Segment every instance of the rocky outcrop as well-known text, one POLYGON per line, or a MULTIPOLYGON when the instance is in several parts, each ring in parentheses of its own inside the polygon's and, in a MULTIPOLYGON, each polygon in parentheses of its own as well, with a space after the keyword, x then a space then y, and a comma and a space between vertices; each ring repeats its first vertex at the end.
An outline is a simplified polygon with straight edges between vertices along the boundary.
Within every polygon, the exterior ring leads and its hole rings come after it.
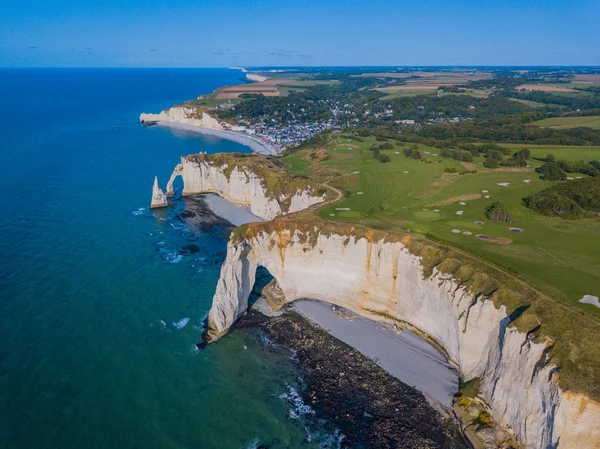
POLYGON ((316 195, 311 187, 307 185, 304 189, 282 193, 269 192, 260 177, 249 169, 237 165, 232 169, 228 163, 219 164, 213 163, 208 160, 192 160, 188 157, 181 157, 181 163, 176 166, 167 185, 167 194, 174 194, 173 182, 177 176, 182 176, 184 186, 183 191, 184 195, 212 192, 216 193, 233 203, 249 207, 252 213, 264 219, 269 220, 281 215, 306 209, 312 205, 325 201, 325 196, 316 195))
POLYGON ((150 208, 158 208, 167 207, 168 205, 166 195, 160 187, 156 175, 153 186, 151 203, 150 208))
POLYGON ((434 267, 426 273, 423 257, 409 252, 409 237, 399 241, 374 240, 333 233, 322 233, 315 227, 313 232, 283 229, 246 232, 242 238, 234 236, 230 242, 209 315, 206 339, 211 342, 221 337, 246 310, 258 266, 266 267, 275 278, 287 302, 302 298, 313 298, 343 306, 363 315, 398 320, 411 324, 438 342, 460 369, 464 380, 481 378, 480 392, 491 407, 497 422, 511 430, 519 441, 529 448, 600 448, 600 404, 581 394, 561 390, 558 383, 559 373, 556 366, 548 361, 548 352, 553 342, 545 338, 535 338, 532 333, 521 332, 512 322, 518 318, 517 310, 509 314, 506 305, 499 305, 490 298, 493 293, 474 290, 434 267))
POLYGON ((146 123, 167 122, 184 124, 204 128, 218 130, 225 130, 231 128, 228 124, 220 122, 216 119, 203 111, 200 111, 192 107, 179 106, 175 106, 162 111, 159 114, 145 113, 140 114, 140 123, 146 123))

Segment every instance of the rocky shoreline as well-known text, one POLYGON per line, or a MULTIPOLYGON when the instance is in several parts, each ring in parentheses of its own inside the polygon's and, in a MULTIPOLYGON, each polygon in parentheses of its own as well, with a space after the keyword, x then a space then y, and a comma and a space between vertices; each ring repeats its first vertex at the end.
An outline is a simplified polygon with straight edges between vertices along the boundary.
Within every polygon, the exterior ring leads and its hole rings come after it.
POLYGON ((470 447, 461 435, 458 424, 453 418, 444 416, 430 405, 422 393, 397 379, 361 353, 332 336, 322 328, 295 312, 291 311, 278 316, 267 318, 256 312, 251 312, 236 324, 236 328, 261 327, 273 343, 291 349, 306 374, 305 387, 301 393, 304 403, 313 408, 319 418, 326 419, 344 435, 340 448, 362 447, 382 449, 403 448, 457 449, 470 447))

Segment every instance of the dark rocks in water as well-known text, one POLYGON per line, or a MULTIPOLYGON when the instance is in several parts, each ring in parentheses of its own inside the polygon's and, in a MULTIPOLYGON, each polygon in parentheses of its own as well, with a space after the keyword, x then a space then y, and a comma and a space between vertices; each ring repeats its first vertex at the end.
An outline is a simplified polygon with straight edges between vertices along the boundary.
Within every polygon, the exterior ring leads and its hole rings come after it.
POLYGON ((200 248, 197 245, 193 244, 190 244, 183 246, 179 253, 186 254, 194 254, 200 252, 200 248))
POLYGON ((421 392, 405 384, 388 373, 371 360, 296 313, 292 312, 268 320, 264 329, 272 341, 295 351, 297 358, 307 371, 306 387, 302 394, 304 402, 315 410, 318 417, 326 419, 346 436, 340 447, 348 448, 357 446, 380 449, 402 448, 407 449, 460 449, 470 447, 464 440, 455 421, 443 416, 429 404, 421 392))
POLYGON ((234 227, 230 222, 214 214, 200 195, 191 197, 183 197, 183 204, 185 209, 177 215, 177 219, 184 221, 193 228, 206 232, 218 234, 224 232, 226 235, 234 227))
POLYGON ((193 218, 197 216, 196 213, 190 210, 186 210, 179 214, 178 213, 178 218, 185 219, 193 218))

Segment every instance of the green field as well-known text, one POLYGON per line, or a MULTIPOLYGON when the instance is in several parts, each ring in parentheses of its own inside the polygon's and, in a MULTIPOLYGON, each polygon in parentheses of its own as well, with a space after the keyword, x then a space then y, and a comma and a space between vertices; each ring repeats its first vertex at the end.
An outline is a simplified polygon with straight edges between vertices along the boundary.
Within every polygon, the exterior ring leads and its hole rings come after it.
POLYGON ((533 126, 545 127, 557 129, 566 129, 578 127, 588 127, 598 129, 600 129, 600 116, 584 116, 582 117, 555 117, 537 121, 530 123, 533 126))
POLYGON ((404 97, 421 95, 432 94, 437 94, 437 90, 436 86, 431 88, 408 89, 402 90, 382 88, 374 89, 386 94, 387 95, 381 99, 388 100, 393 98, 404 97))
MULTIPOLYGON (((561 299, 588 314, 600 317, 600 309, 577 302, 586 294, 600 297, 600 223, 593 219, 571 221, 542 216, 523 207, 521 201, 523 197, 549 187, 551 183, 541 180, 533 169, 542 162, 531 160, 531 168, 485 170, 478 159, 467 167, 477 169, 477 173, 464 175, 444 173, 445 168, 465 169, 459 161, 433 156, 440 150, 417 145, 425 161, 410 160, 402 154, 403 144, 381 152, 391 158, 391 163, 382 163, 374 159, 369 149, 376 141, 370 137, 359 143, 340 137, 320 151, 327 151, 329 159, 320 163, 309 157, 310 150, 301 150, 284 158, 292 167, 292 173, 316 176, 320 179, 331 179, 329 184, 345 193, 344 199, 318 210, 318 214, 324 219, 336 222, 360 223, 376 229, 418 232, 449 243, 510 270, 553 297, 561 299), (502 201, 514 216, 513 224, 490 222, 484 214, 485 208, 494 201, 502 201), (478 239, 475 234, 511 239, 511 244, 498 244, 478 239), (511 232, 511 226, 523 229, 521 233, 511 232), (477 225, 474 221, 483 221, 484 225, 477 225), (460 234, 452 233, 454 229, 461 230, 460 234), (498 183, 510 183, 507 188, 498 183)), ((600 159, 600 147, 535 147, 515 144, 512 148, 529 147, 535 157, 544 157, 551 152, 559 159, 585 160, 600 159)))
MULTIPOLYGON (((507 144, 499 144, 502 146, 515 151, 525 148, 530 150, 532 157, 537 158, 544 158, 549 154, 553 154, 557 160, 578 161, 584 160, 582 161, 600 160, 600 147, 590 146, 570 146, 548 145, 507 144)), ((539 162, 537 161, 531 161, 532 167, 536 167, 539 162)))
POLYGON ((540 108, 548 106, 546 104, 533 101, 526 100, 514 98, 509 98, 509 100, 517 102, 533 108, 540 108))

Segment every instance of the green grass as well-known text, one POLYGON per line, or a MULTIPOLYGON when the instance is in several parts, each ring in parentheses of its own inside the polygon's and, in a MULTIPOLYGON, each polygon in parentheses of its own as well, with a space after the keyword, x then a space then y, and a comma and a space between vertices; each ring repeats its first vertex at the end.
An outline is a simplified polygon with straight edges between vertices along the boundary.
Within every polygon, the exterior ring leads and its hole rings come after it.
MULTIPOLYGON (((403 145, 381 152, 390 156, 391 163, 381 163, 373 159, 369 148, 376 140, 367 137, 363 143, 351 142, 356 148, 348 150, 349 142, 340 137, 338 145, 331 144, 326 149, 330 156, 329 160, 311 165, 307 155, 309 150, 302 150, 283 159, 292 165, 292 173, 303 174, 339 173, 330 184, 345 192, 347 196, 341 201, 322 208, 318 212, 323 219, 345 223, 357 222, 376 229, 389 230, 409 230, 449 242, 454 246, 508 268, 553 297, 560 299, 589 315, 600 317, 600 309, 579 303, 579 299, 585 294, 600 295, 600 223, 592 219, 571 221, 542 216, 522 206, 522 198, 550 186, 549 182, 541 181, 533 169, 542 162, 531 161, 531 168, 512 171, 484 169, 474 161, 479 173, 462 175, 444 175, 444 168, 464 169, 458 161, 425 154, 425 152, 436 153, 440 150, 419 145, 419 150, 427 163, 405 158, 402 153, 403 145), (487 221, 484 212, 486 207, 494 201, 502 201, 515 218, 514 225, 487 221), (481 194, 481 190, 488 190, 489 200, 484 197, 465 201, 467 205, 442 204, 450 198, 481 194), (475 238, 476 233, 512 239, 511 245, 494 244, 475 238), (432 190, 430 186, 442 179, 446 181, 442 187, 432 190), (510 225, 523 229, 522 233, 510 232, 510 225), (459 229, 461 234, 451 233, 452 229, 459 229), (465 230, 471 232, 471 236, 462 234, 465 230), (473 224, 483 220, 484 226, 473 224), (497 186, 509 182, 509 187, 497 186), (464 211, 462 215, 455 214, 460 210, 464 211)), ((527 146, 537 158, 553 153, 557 159, 588 160, 600 158, 600 147, 576 147, 511 145, 515 150, 527 146)))
POLYGON ((596 129, 600 129, 600 116, 585 116, 581 117, 557 117, 536 121, 529 124, 529 125, 534 126, 545 127, 557 129, 568 129, 578 127, 587 127, 596 129))
POLYGON ((514 98, 508 98, 512 101, 518 102, 527 106, 534 108, 540 108, 548 106, 546 104, 533 101, 526 100, 514 98))
POLYGON ((459 93, 449 92, 439 92, 440 96, 457 95, 464 95, 471 96, 477 98, 488 98, 490 93, 492 92, 491 90, 471 89, 459 93))
POLYGON ((307 169, 311 165, 310 162, 304 159, 307 156, 302 152, 296 152, 284 158, 285 162, 290 165, 289 172, 296 175, 307 175, 308 173, 307 169))
POLYGON ((436 94, 438 88, 425 88, 417 89, 395 90, 384 90, 384 88, 380 88, 378 89, 374 89, 386 94, 386 96, 381 98, 387 100, 394 98, 413 96, 429 94, 436 94))
MULTIPOLYGON (((550 153, 554 155, 557 160, 580 161, 582 160, 588 162, 592 160, 600 160, 600 146, 570 146, 548 145, 507 144, 502 144, 500 145, 515 151, 525 148, 527 148, 531 151, 532 157, 539 158, 544 158, 550 153)), ((540 164, 535 161, 530 161, 533 168, 540 164)))

